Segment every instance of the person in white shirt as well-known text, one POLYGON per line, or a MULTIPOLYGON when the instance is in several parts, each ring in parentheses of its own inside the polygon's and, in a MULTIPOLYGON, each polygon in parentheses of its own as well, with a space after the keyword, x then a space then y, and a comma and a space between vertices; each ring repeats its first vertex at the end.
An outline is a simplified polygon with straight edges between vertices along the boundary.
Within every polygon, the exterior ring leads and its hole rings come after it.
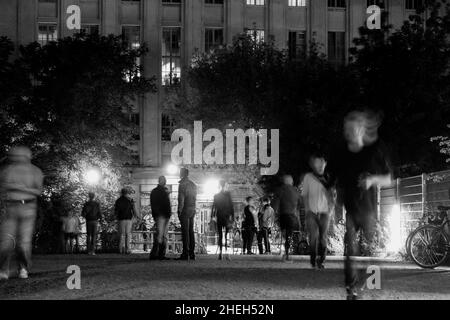
POLYGON ((325 168, 327 163, 324 156, 319 153, 310 155, 309 161, 312 171, 304 176, 302 184, 302 195, 304 202, 306 217, 306 226, 309 237, 310 249, 310 261, 313 268, 323 269, 327 250, 327 235, 331 214, 334 208, 333 193, 333 189, 329 184, 329 180, 325 172, 325 168))

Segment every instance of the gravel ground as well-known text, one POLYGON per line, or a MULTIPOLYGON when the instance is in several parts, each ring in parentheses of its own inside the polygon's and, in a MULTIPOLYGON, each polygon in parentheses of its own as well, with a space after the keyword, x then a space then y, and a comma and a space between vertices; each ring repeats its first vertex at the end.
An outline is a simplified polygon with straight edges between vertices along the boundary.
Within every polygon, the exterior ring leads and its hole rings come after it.
MULTIPOLYGON (((283 262, 279 256, 233 256, 231 261, 218 261, 216 255, 198 256, 196 261, 148 261, 148 255, 136 254, 126 256, 111 254, 94 256, 80 255, 50 255, 33 257, 34 265, 29 280, 16 279, 13 274, 11 279, 0 283, 0 299, 171 299, 218 299, 222 300, 235 299, 345 299, 345 291, 343 287, 343 259, 332 257, 328 262, 325 270, 317 271, 310 268, 306 257, 297 258, 292 262, 283 262), (78 265, 81 270, 81 290, 69 290, 65 284, 69 276, 66 272, 68 265, 78 265)), ((444 267, 433 270, 424 270, 409 264, 397 262, 363 261, 359 263, 363 273, 368 264, 379 265, 381 269, 381 290, 363 290, 362 299, 450 299, 450 267, 444 267)))

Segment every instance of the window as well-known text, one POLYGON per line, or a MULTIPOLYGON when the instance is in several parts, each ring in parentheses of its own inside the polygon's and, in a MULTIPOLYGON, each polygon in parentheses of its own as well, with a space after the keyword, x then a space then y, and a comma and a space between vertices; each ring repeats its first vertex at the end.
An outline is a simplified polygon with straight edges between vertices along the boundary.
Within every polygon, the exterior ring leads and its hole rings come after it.
POLYGON ((57 39, 57 25, 55 24, 39 24, 38 29, 38 42, 42 45, 44 45, 51 41, 56 41, 57 39))
POLYGON ((416 10, 421 8, 423 4, 423 0, 406 0, 405 6, 407 10, 416 10))
POLYGON ((337 66, 345 64, 345 32, 328 32, 328 60, 332 65, 337 66))
POLYGON ((80 33, 85 33, 83 34, 90 35, 99 34, 99 25, 82 25, 81 28, 80 33))
POLYGON ((254 29, 247 29, 246 33, 251 36, 254 41, 260 42, 264 41, 264 30, 254 29))
POLYGON ((162 46, 162 85, 174 85, 179 84, 181 73, 181 28, 177 27, 163 27, 162 46))
POLYGON ((288 6, 293 7, 305 7, 306 5, 306 0, 288 0, 288 6))
POLYGON ((181 0, 162 0, 163 3, 181 3, 181 0))
POLYGON ((346 1, 344 0, 328 0, 328 7, 331 8, 346 8, 346 1))
POLYGON ((122 36, 124 40, 128 43, 130 49, 139 49, 140 47, 140 26, 123 26, 122 29, 122 36))
POLYGON ((367 7, 371 6, 372 5, 376 5, 382 9, 386 8, 385 7, 385 1, 383 0, 367 0, 367 7))
POLYGON ((208 4, 223 4, 223 0, 205 0, 205 3, 208 4))
POLYGON ((246 4, 249 5, 255 5, 264 6, 265 4, 265 0, 246 0, 246 4))
POLYGON ((288 40, 288 44, 289 56, 292 60, 293 59, 299 58, 306 54, 306 32, 304 31, 290 31, 289 33, 288 40))
POLYGON ((167 115, 163 114, 162 117, 161 130, 161 137, 162 141, 171 141, 171 137, 173 132, 175 129, 175 122, 167 115))
POLYGON ((208 28, 210 29, 205 29, 205 52, 207 52, 216 48, 222 45, 223 45, 223 29, 215 28, 208 28))

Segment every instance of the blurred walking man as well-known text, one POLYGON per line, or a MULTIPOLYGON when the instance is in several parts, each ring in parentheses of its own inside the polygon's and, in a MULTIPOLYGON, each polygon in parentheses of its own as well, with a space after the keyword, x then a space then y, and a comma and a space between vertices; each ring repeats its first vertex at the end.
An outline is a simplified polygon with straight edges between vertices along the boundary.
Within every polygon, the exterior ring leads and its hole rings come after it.
POLYGON ((118 222, 118 229, 120 238, 119 247, 119 252, 122 254, 131 254, 131 237, 132 223, 132 219, 136 217, 136 212, 134 207, 134 203, 130 196, 130 191, 125 188, 121 190, 121 197, 118 198, 115 203, 115 212, 118 222))
POLYGON ((358 231, 362 230, 367 241, 371 242, 374 237, 377 213, 377 207, 376 188, 390 185, 392 180, 391 171, 387 157, 387 153, 383 144, 378 138, 378 128, 381 124, 380 117, 372 112, 359 112, 355 111, 347 115, 344 122, 344 136, 347 143, 335 154, 336 158, 332 171, 336 174, 338 191, 338 198, 343 200, 346 211, 346 223, 345 246, 346 253, 345 270, 345 282, 347 293, 347 299, 353 300, 358 298, 356 288, 358 281, 357 270, 352 259, 359 251, 357 236, 358 231))
POLYGON ((153 246, 150 255, 150 260, 166 260, 165 256, 167 241, 167 237, 171 212, 171 206, 170 202, 169 193, 166 186, 166 179, 164 176, 160 176, 158 182, 158 186, 152 190, 150 197, 151 203, 152 216, 155 222, 156 226, 156 234, 154 240, 153 246))
POLYGON ((262 206, 258 215, 259 225, 259 229, 257 237, 259 253, 262 254, 270 254, 271 252, 269 237, 273 225, 274 215, 274 211, 270 204, 270 197, 264 197, 262 201, 262 206), (264 242, 265 251, 263 251, 263 244, 264 242))
POLYGON ((291 175, 285 175, 282 177, 283 185, 277 189, 274 202, 274 209, 278 216, 280 228, 285 238, 285 261, 291 260, 289 258, 290 242, 294 231, 299 230, 299 225, 298 214, 301 202, 301 196, 299 191, 293 185, 293 179, 291 175))
POLYGON ((24 279, 28 278, 28 272, 31 266, 32 242, 35 220, 36 220, 37 198, 42 193, 43 183, 43 176, 42 171, 31 163, 32 153, 27 147, 14 147, 9 151, 8 156, 9 163, 0 170, 0 193, 6 207, 6 211, 5 215, 2 219, 0 227, 0 280, 7 280, 9 277, 9 266, 11 255, 15 251, 19 266, 19 270, 18 277, 24 279))
POLYGON ((82 211, 82 216, 86 219, 87 242, 87 253, 91 255, 95 255, 97 239, 98 227, 98 223, 101 217, 100 205, 98 201, 95 201, 95 195, 92 191, 88 194, 89 200, 84 205, 82 211))
MULTIPOLYGON (((217 219, 218 242, 220 250, 219 256, 219 260, 222 260, 223 237, 223 233, 225 230, 225 251, 227 251, 227 238, 228 232, 232 229, 234 221, 234 209, 232 199, 230 194, 228 191, 228 185, 225 180, 221 180, 220 185, 221 191, 214 196, 212 211, 212 218, 217 219)), ((227 260, 230 260, 229 254, 226 255, 227 260)))
POLYGON ((196 184, 189 179, 189 171, 185 168, 181 168, 180 173, 180 178, 178 194, 178 214, 181 225, 183 247, 183 251, 178 260, 195 260, 195 251, 194 217, 196 212, 196 206, 197 188, 196 184))

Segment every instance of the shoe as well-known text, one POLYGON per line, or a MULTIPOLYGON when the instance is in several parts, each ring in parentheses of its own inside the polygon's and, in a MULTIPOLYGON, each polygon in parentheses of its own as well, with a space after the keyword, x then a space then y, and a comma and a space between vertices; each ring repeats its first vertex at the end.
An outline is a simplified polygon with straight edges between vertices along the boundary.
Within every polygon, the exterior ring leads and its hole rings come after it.
POLYGON ((226 258, 227 261, 231 261, 231 257, 230 254, 226 254, 225 258, 226 258))
POLYGON ((321 270, 325 269, 325 268, 324 264, 320 262, 320 263, 317 264, 317 269, 321 270))
POLYGON ((357 293, 355 289, 348 287, 346 287, 347 295, 347 300, 358 300, 359 298, 357 293))
POLYGON ((175 259, 176 260, 185 260, 183 261, 189 260, 189 257, 187 256, 181 256, 175 259))
POLYGON ((5 272, 1 272, 0 275, 0 281, 5 281, 9 279, 9 277, 7 273, 5 272))
POLYGON ((171 260, 173 259, 163 256, 161 257, 159 257, 158 260, 162 261, 171 260))
POLYGON ((218 257, 218 260, 222 260, 223 259, 222 254, 221 252, 218 257))
POLYGON ((18 278, 19 277, 21 279, 27 279, 28 277, 28 271, 25 269, 23 268, 19 270, 18 278))
POLYGON ((149 258, 149 260, 157 260, 160 259, 156 256, 150 255, 149 258))
POLYGON ((92 256, 96 256, 96 253, 94 252, 91 253, 92 256))
POLYGON ((247 255, 254 255, 254 253, 252 252, 247 252, 247 255))

